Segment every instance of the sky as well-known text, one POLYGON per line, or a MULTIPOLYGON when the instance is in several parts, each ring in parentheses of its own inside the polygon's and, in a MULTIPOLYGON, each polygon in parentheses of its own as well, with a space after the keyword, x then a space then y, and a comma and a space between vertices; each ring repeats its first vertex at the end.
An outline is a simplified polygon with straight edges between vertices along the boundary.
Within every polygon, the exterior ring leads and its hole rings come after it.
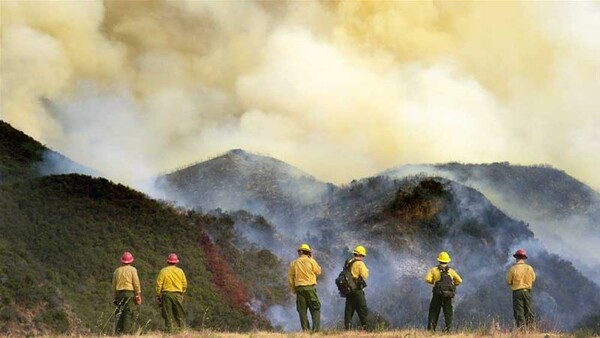
POLYGON ((401 164, 457 162, 480 163, 507 161, 517 164, 549 164, 600 190, 600 35, 600 2, 579 2, 342 1, 120 1, 5 1, 0 2, 0 118, 81 164, 98 170, 110 178, 125 183, 181 168, 237 148, 281 159, 326 182, 345 183, 401 164))

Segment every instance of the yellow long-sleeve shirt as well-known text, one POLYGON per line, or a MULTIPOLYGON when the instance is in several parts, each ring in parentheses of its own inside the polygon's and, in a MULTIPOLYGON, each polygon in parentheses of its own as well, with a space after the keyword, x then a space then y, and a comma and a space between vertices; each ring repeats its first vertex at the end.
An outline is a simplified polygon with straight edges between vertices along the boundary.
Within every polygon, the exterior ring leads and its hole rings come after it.
MULTIPOLYGON (((441 272, 438 267, 439 266, 436 266, 429 270, 425 277, 425 282, 434 286, 437 281, 441 280, 441 272)), ((458 273, 450 267, 448 271, 449 274, 452 278, 455 286, 456 286, 462 283, 462 279, 458 273)), ((442 265, 442 267, 448 266, 446 265, 442 265)))
POLYGON ((365 263, 361 260, 356 260, 352 265, 350 271, 353 278, 356 279, 360 277, 364 280, 366 281, 369 276, 369 271, 365 263))
POLYGON ((289 286, 294 293, 297 286, 302 286, 315 285, 317 282, 317 276, 321 274, 321 268, 314 258, 312 258, 305 255, 301 255, 300 257, 290 263, 288 275, 289 286))
POLYGON ((164 268, 160 271, 156 281, 156 293, 158 296, 162 292, 178 292, 185 293, 187 289, 187 280, 184 271, 180 268, 174 265, 171 265, 164 268))
POLYGON ((114 271, 113 276, 112 282, 113 288, 113 293, 115 294, 119 291, 132 291, 136 294, 141 294, 141 288, 136 268, 130 265, 122 265, 114 271))
POLYGON ((507 283, 513 291, 523 289, 531 289, 536 278, 535 272, 531 266, 522 261, 519 261, 510 268, 507 274, 506 279, 507 283))

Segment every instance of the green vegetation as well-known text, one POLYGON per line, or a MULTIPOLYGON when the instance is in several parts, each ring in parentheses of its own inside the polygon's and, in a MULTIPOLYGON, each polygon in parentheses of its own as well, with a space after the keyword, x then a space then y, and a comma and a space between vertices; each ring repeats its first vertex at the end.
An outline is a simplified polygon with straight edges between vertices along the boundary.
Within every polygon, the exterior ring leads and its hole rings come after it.
MULTIPOLYGON (((218 248, 232 268, 234 273, 240 278, 240 282, 244 284, 244 288, 255 295, 256 305, 261 307, 261 310, 266 310, 268 306, 276 304, 284 304, 291 301, 287 282, 287 274, 286 265, 270 251, 252 244, 234 230, 235 221, 228 214, 220 214, 219 217, 213 216, 204 216, 203 221, 206 225, 205 229, 212 237, 218 248)), ((266 221, 261 217, 257 217, 258 227, 267 227, 266 221)))
MULTIPOLYGON (((7 321, 5 331, 13 322, 26 332, 29 325, 35 325, 41 331, 61 332, 76 330, 101 332, 98 318, 112 313, 111 276, 122 252, 129 249, 136 258, 134 264, 142 281, 144 303, 140 312, 140 325, 148 322, 147 329, 157 329, 163 324, 153 303, 153 281, 169 252, 177 252, 182 261, 181 266, 187 273, 190 285, 185 304, 189 324, 193 327, 207 327, 216 329, 245 330, 257 327, 269 327, 268 323, 252 313, 246 304, 229 304, 213 281, 223 278, 207 269, 207 258, 199 243, 204 234, 198 219, 152 200, 140 193, 102 179, 95 179, 79 175, 47 176, 46 177, 0 186, 0 209, 5 210, 0 216, 0 230, 3 234, 0 250, 5 258, 0 265, 0 286, 4 304, 0 315, 7 321), (82 321, 80 327, 72 327, 78 319, 82 321)), ((213 257, 219 253, 210 252, 213 257)))
POLYGON ((154 281, 169 252, 177 252, 181 259, 180 265, 187 274, 189 285, 184 304, 189 325, 194 328, 238 331, 270 328, 270 324, 258 313, 251 311, 250 304, 256 298, 266 305, 282 300, 271 297, 259 285, 268 286, 273 274, 254 260, 263 260, 274 267, 281 263, 268 251, 255 249, 242 252, 231 246, 221 249, 205 231, 207 227, 214 233, 225 233, 231 220, 178 209, 150 199, 143 194, 105 179, 78 175, 60 175, 40 177, 39 169, 48 148, 0 120, 0 233, 0 254, 3 258, 0 262, 0 334, 93 333, 106 334, 112 332, 113 315, 111 279, 123 251, 131 251, 136 259, 134 263, 142 283, 143 304, 138 309, 138 323, 141 331, 160 329, 162 325, 159 309, 154 303, 154 281), (261 273, 237 276, 242 267, 229 265, 239 256, 247 257, 246 265, 261 273))
POLYGON ((12 181, 20 179, 25 179, 37 176, 38 172, 36 164, 42 161, 42 155, 47 149, 41 144, 25 134, 13 128, 5 122, 0 120, 0 182, 12 181))

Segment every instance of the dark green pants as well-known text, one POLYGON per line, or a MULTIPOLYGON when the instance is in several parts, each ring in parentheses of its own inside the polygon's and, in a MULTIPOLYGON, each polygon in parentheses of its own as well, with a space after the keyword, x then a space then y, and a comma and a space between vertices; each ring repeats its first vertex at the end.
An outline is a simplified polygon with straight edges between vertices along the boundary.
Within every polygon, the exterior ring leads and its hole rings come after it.
POLYGON ((177 292, 163 292, 161 295, 161 307, 162 305, 161 313, 163 318, 165 322, 165 327, 166 331, 171 332, 180 331, 184 329, 185 325, 185 313, 182 304, 183 297, 181 293, 177 292))
POLYGON ((134 315, 134 304, 135 304, 133 291, 118 291, 115 300, 117 308, 116 309, 116 321, 115 334, 132 334, 134 329, 134 324, 135 320, 134 315))
POLYGON ((368 320, 368 311, 367 304, 364 291, 361 289, 352 292, 346 296, 345 310, 344 317, 344 323, 346 331, 352 329, 352 319, 355 311, 357 312, 361 324, 361 328, 367 330, 370 328, 368 320))
POLYGON ((522 327, 526 325, 528 326, 533 324, 535 318, 531 304, 531 291, 528 289, 522 289, 520 290, 513 291, 513 311, 516 324, 518 328, 522 327))
POLYGON ((451 328, 453 317, 453 313, 452 298, 445 298, 436 292, 434 292, 430 303, 428 317, 428 324, 427 329, 430 330, 435 331, 437 326, 438 321, 441 310, 443 309, 445 323, 445 327, 444 331, 449 332, 451 328))
POLYGON ((307 314, 307 310, 309 310, 311 315, 312 323, 312 331, 316 332, 320 330, 320 311, 321 305, 314 286, 300 286, 296 288, 296 296, 297 310, 299 314, 302 330, 311 330, 308 320, 307 314))

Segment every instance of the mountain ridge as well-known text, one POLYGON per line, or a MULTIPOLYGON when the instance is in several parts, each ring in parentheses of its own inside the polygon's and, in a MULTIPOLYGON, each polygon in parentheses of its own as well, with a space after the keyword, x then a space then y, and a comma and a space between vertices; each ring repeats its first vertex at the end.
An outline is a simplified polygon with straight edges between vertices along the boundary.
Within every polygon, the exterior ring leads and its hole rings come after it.
MULTIPOLYGON (((50 175, 38 169, 49 149, 3 122, 0 128, 0 171, 4 176, 0 183, 0 224, 0 253, 4 258, 0 263, 0 334, 14 335, 83 334, 112 334, 113 311, 111 286, 112 274, 123 251, 131 251, 136 259, 133 265, 137 268, 142 284, 143 303, 138 312, 142 322, 137 323, 142 331, 158 329, 161 325, 160 311, 153 306, 154 295, 152 281, 159 269, 166 264, 164 260, 168 252, 177 252, 190 282, 185 305, 190 327, 207 327, 220 330, 246 330, 272 328, 259 308, 252 308, 250 303, 254 297, 271 304, 282 302, 284 298, 266 297, 267 290, 249 287, 256 279, 240 280, 237 273, 207 233, 209 228, 219 228, 224 219, 185 211, 149 198, 143 193, 105 179, 76 174, 50 175), (226 280, 239 289, 241 297, 235 298, 214 280, 226 280), (203 248, 212 248, 211 252, 204 252, 203 248)), ((269 253, 250 248, 238 253, 230 247, 227 252, 243 257, 241 262, 247 262, 259 255, 271 261, 271 268, 283 266, 269 253)), ((253 269, 270 277, 272 273, 261 265, 253 269)))
MULTIPOLYGON (((582 287, 593 293, 600 291, 565 261, 547 252, 536 239, 526 223, 512 219, 499 210, 481 192, 455 181, 424 175, 417 175, 394 179, 383 176, 365 178, 323 191, 318 206, 303 209, 301 205, 290 203, 287 207, 303 211, 295 213, 286 208, 287 215, 259 211, 272 226, 274 237, 284 234, 301 242, 308 242, 315 249, 324 270, 335 271, 353 245, 364 244, 371 250, 370 260, 373 267, 374 287, 381 292, 372 297, 380 317, 393 326, 417 325, 418 320, 404 313, 413 313, 406 306, 389 304, 389 299, 404 299, 410 293, 409 301, 403 300, 418 312, 426 312, 427 296, 423 291, 421 277, 423 266, 429 264, 420 257, 437 250, 446 249, 452 252, 458 263, 457 268, 477 271, 477 275, 495 279, 503 286, 503 270, 510 258, 510 253, 519 245, 529 245, 534 264, 544 256, 558 266, 566 264, 566 271, 577 279, 582 287), (399 256, 408 263, 405 267, 394 267, 396 278, 406 284, 400 292, 394 291, 393 282, 384 272, 386 266, 394 266, 394 257, 399 256), (474 249, 487 258, 487 263, 494 263, 499 268, 491 269, 481 262, 482 257, 469 255, 474 249), (383 247, 390 252, 383 251, 377 247, 383 247)), ((472 317, 468 306, 485 309, 486 316, 496 316, 504 326, 512 321, 511 317, 496 307, 497 299, 503 299, 502 291, 487 288, 486 283, 478 282, 473 285, 465 284, 462 288, 470 294, 485 294, 494 296, 484 301, 466 295, 459 298, 465 305, 457 304, 457 320, 464 323, 484 323, 490 317, 472 317)), ((265 235, 256 237, 256 231, 237 227, 238 235, 259 239, 254 244, 270 249, 289 260, 293 259, 293 255, 281 252, 281 239, 270 243, 265 235)), ((570 318, 556 323, 565 329, 572 328, 583 317, 572 317, 570 311, 548 310, 540 311, 545 318, 570 318)), ((324 277, 323 307, 339 307, 330 274, 324 277)), ((539 290, 543 294, 539 302, 566 302, 563 297, 564 287, 554 291, 541 283, 539 290)), ((250 199, 257 195, 251 184, 237 191, 250 199)), ((558 270, 540 266, 540 274, 560 278, 558 270)), ((593 315, 599 306, 600 300, 594 300, 595 304, 581 311, 593 315)), ((269 174, 263 184, 270 185, 279 178, 269 174)), ((205 189, 203 198, 212 198, 212 189, 205 189)), ((194 176, 188 176, 187 185, 195 186, 194 176)), ((222 176, 214 178, 228 183, 222 176)), ((266 200, 277 198, 261 195, 266 200)), ((298 329, 279 323, 288 329, 298 329)), ((336 321, 335 317, 324 319, 336 321)), ((262 190, 267 195, 271 190, 262 190)), ((511 305, 503 301, 508 309, 511 305)))
POLYGON ((597 248, 600 247, 600 235, 594 235, 600 233, 600 193, 563 171, 547 166, 517 166, 503 162, 488 164, 462 164, 458 163, 427 165, 412 165, 402 166, 387 170, 382 175, 393 177, 401 177, 415 174, 436 175, 456 181, 479 190, 497 206, 511 216, 528 222, 535 233, 550 250, 574 262, 580 270, 593 279, 600 266, 600 259, 594 259, 597 248))
POLYGON ((181 205, 200 210, 222 209, 231 211, 240 210, 246 210, 275 219, 301 219, 303 213, 312 208, 317 208, 329 191, 336 189, 333 184, 320 182, 311 176, 292 166, 279 160, 269 157, 248 153, 240 149, 235 149, 213 159, 193 165, 158 178, 156 184, 157 188, 161 191, 161 197, 176 201, 181 205), (289 213, 293 213, 295 217, 289 217, 289 213))
POLYGON ((7 180, 13 181, 32 178, 45 175, 75 173, 84 173, 90 175, 97 176, 98 172, 90 168, 84 166, 47 147, 24 133, 14 128, 5 121, 0 120, 0 182, 7 180))
MULTIPOLYGON (((207 165, 200 163, 184 175, 172 176, 171 192, 180 194, 170 199, 183 208, 149 199, 143 194, 104 179, 77 175, 55 175, 0 182, 0 207, 16 212, 0 214, 0 229, 11 236, 0 240, 0 251, 14 260, 0 264, 0 288, 6 305, 29 301, 32 306, 45 302, 55 306, 42 309, 26 324, 43 332, 64 332, 71 329, 80 317, 84 328, 94 329, 93 319, 105 304, 108 277, 80 279, 91 271, 112 271, 110 264, 125 248, 133 248, 139 273, 146 276, 165 259, 159 252, 176 250, 189 259, 184 267, 199 290, 191 290, 187 306, 192 326, 245 330, 264 325, 279 326, 287 330, 296 330, 296 312, 282 279, 286 262, 292 259, 299 242, 309 242, 324 271, 318 283, 323 306, 324 323, 339 328, 342 300, 337 295, 332 279, 353 246, 361 243, 368 248, 367 263, 373 275, 366 290, 370 306, 382 327, 419 326, 431 295, 421 278, 440 250, 451 251, 454 267, 465 277, 456 302, 456 321, 459 326, 483 325, 493 318, 506 328, 512 323, 503 275, 511 260, 510 255, 517 246, 526 246, 539 275, 535 303, 545 326, 569 330, 600 313, 600 290, 567 261, 546 251, 525 223, 508 216, 479 191, 454 180, 425 174, 398 178, 379 176, 360 179, 338 187, 304 176, 281 161, 234 150, 207 165), (20 263, 37 268, 15 276, 8 274, 20 263), (226 208, 212 195, 216 191, 224 201, 233 200, 226 208), (80 265, 91 257, 102 258, 90 266, 80 265), (18 289, 24 283, 46 288, 18 289), (228 280, 228 285, 218 285, 213 278, 228 280), (243 284, 246 292, 234 292, 237 284, 243 284), (270 323, 264 322, 259 314, 269 314, 270 323), (101 305, 87 306, 88 297, 101 305), (219 256, 211 262, 206 259, 209 254, 219 256), (50 243, 66 243, 61 247, 53 247, 50 243), (201 213, 215 205, 210 214, 201 213), (14 224, 19 224, 18 231, 11 231, 14 224), (253 274, 244 274, 245 268, 250 268, 253 274), (206 316, 209 307, 214 315, 206 316), (79 290, 73 280, 81 283, 79 290)), ((24 313, 3 306, 0 315, 11 326, 24 318, 24 313)), ((143 315, 153 319, 153 325, 160 325, 153 309, 145 308, 143 315)))

